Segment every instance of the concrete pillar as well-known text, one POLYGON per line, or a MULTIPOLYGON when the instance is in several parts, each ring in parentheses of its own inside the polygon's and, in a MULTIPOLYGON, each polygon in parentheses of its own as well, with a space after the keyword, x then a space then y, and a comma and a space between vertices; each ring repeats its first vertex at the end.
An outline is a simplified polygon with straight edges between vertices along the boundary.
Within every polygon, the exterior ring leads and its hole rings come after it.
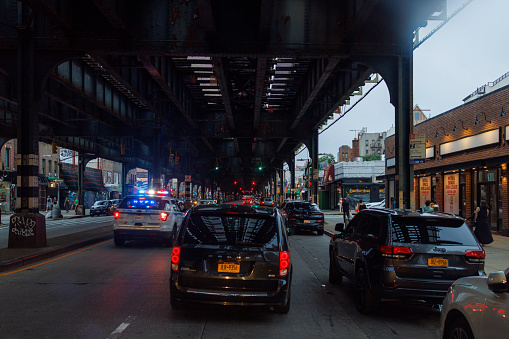
POLYGON ((316 129, 314 132, 313 130, 313 135, 311 144, 312 144, 310 152, 310 156, 312 160, 312 169, 310 174, 310 178, 313 178, 311 182, 313 183, 311 188, 310 190, 312 193, 312 202, 317 203, 318 203, 317 196, 318 198, 318 178, 315 179, 314 173, 318 171, 318 132, 316 129))

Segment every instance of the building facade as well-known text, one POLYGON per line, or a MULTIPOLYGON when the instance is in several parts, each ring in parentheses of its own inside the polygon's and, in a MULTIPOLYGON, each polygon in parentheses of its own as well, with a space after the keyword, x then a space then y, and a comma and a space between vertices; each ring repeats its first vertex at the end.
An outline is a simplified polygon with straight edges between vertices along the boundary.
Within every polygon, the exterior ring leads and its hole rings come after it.
MULTIPOLYGON (((414 164, 414 192, 411 203, 414 209, 420 209, 428 199, 437 202, 439 210, 468 218, 483 199, 490 205, 490 223, 492 231, 509 236, 509 171, 507 167, 509 160, 509 85, 504 85, 504 81, 499 81, 482 95, 475 94, 475 98, 468 97, 464 104, 427 120, 414 126, 414 134, 425 134, 426 144, 426 156, 425 163, 414 164)), ((395 137, 391 136, 386 139, 385 150, 386 154, 386 167, 385 171, 387 199, 385 204, 396 207, 398 184, 395 175, 396 162, 395 137)))

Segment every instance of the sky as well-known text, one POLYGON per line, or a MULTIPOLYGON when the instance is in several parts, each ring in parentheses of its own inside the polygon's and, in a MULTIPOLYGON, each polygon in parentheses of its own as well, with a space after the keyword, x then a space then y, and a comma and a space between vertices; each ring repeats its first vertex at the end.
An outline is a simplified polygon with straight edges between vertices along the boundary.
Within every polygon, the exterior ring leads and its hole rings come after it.
MULTIPOLYGON (((418 105, 427 117, 438 115, 463 104, 463 99, 483 85, 493 81, 509 71, 509 21, 507 17, 509 10, 509 0, 474 0, 413 52, 414 73, 413 106, 418 105)), ((394 107, 390 104, 388 89, 383 81, 367 96, 334 125, 319 135, 319 153, 331 153, 337 161, 338 148, 342 145, 351 145, 352 140, 362 128, 366 127, 368 132, 381 132, 386 131, 395 124, 394 107)), ((457 8, 468 0, 447 0, 448 16, 457 8)), ((421 39, 440 22, 432 21, 420 33, 421 39)), ((309 157, 306 149, 295 158, 302 159, 309 157)), ((363 92, 365 92, 373 85, 366 85, 363 92)), ((296 165, 303 165, 304 161, 296 161, 296 165)))

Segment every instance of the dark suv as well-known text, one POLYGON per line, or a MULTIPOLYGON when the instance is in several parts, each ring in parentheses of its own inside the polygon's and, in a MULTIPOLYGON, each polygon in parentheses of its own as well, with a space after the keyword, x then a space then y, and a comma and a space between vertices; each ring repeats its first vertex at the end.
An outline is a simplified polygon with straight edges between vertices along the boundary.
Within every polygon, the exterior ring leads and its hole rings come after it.
POLYGON ((276 209, 241 205, 228 205, 198 205, 189 210, 176 237, 171 257, 171 272, 169 280, 170 290, 170 300, 172 308, 178 308, 185 303, 202 303, 222 305, 252 305, 273 307, 276 312, 287 313, 290 307, 290 292, 292 268, 286 230, 279 213, 276 209))
POLYGON ((316 231, 318 235, 322 235, 324 231, 324 215, 316 204, 304 201, 292 201, 286 203, 283 210, 283 217, 291 234, 298 230, 316 231))
POLYGON ((103 215, 111 215, 111 208, 112 204, 110 200, 99 200, 101 201, 96 201, 92 207, 91 205, 90 212, 90 216, 103 215))
POLYGON ((357 285, 357 309, 362 313, 367 313, 375 307, 380 299, 395 299, 424 301, 433 304, 441 304, 449 287, 456 279, 467 276, 477 276, 484 275, 484 263, 485 253, 462 218, 442 213, 422 213, 403 210, 379 209, 367 209, 358 213, 343 231, 343 224, 336 224, 337 234, 331 239, 329 248, 330 258, 329 281, 333 284, 340 283, 343 274, 357 285))

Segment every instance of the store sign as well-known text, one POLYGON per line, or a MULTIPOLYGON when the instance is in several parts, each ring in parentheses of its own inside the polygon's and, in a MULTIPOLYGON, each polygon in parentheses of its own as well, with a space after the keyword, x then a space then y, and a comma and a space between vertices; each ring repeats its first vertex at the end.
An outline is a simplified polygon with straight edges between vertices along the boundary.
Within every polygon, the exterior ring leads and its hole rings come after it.
POLYGON ((425 134, 410 134, 409 140, 410 142, 410 155, 409 153, 410 164, 425 163, 426 155, 426 141, 425 134))
POLYGON ((185 175, 185 182, 191 182, 191 175, 185 175))
POLYGON ((454 174, 444 174, 444 212, 453 214, 458 215, 459 213, 459 174, 458 173, 454 174))
POLYGON ((427 200, 431 200, 431 178, 432 177, 428 176, 427 177, 423 177, 419 178, 419 187, 420 197, 419 202, 420 200, 420 206, 417 207, 419 208, 425 206, 425 203, 427 200))

